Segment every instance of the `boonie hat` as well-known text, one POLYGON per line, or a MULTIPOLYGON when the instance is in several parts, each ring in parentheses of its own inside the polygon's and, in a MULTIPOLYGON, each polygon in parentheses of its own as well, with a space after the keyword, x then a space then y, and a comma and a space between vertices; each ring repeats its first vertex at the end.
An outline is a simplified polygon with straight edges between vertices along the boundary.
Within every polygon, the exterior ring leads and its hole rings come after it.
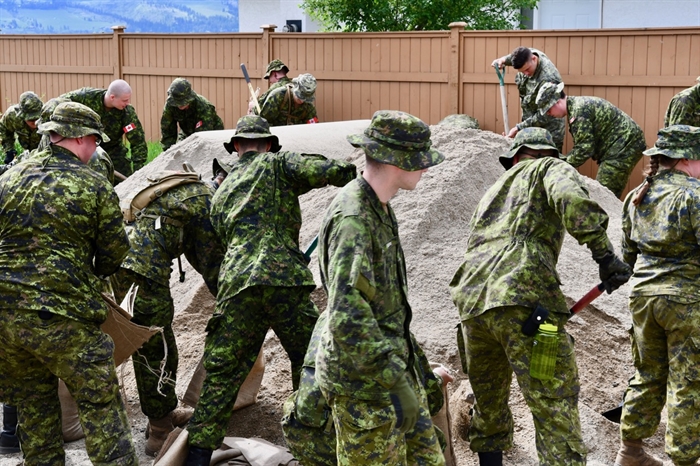
POLYGON ((502 154, 499 158, 500 162, 506 170, 512 168, 513 164, 513 158, 523 146, 535 150, 547 150, 554 151, 553 155, 558 157, 560 154, 554 142, 550 133, 546 129, 537 127, 528 127, 518 131, 508 152, 502 154))
POLYGON ((192 89, 190 82, 184 78, 176 78, 171 84, 167 92, 168 97, 166 103, 169 106, 173 106, 178 107, 187 105, 195 100, 196 94, 192 89))
POLYGON ((317 85, 316 79, 310 74, 306 73, 292 79, 293 86, 292 87, 292 91, 297 98, 307 103, 314 103, 315 99, 315 92, 317 85))
POLYGON ((363 148, 367 156, 379 162, 396 166, 402 170, 411 171, 421 170, 439 164, 444 160, 444 156, 438 151, 432 148, 430 139, 431 133, 429 126, 417 117, 401 111, 380 110, 375 112, 368 128, 362 134, 348 135, 347 140, 355 147, 363 148))
POLYGON ((267 139, 271 140, 272 144, 270 152, 278 152, 281 148, 278 137, 270 133, 269 125, 266 119, 257 115, 245 115, 238 120, 236 128, 236 133, 231 138, 229 142, 223 144, 229 154, 235 152, 234 141, 238 139, 267 139))
POLYGON ((657 136, 658 138, 653 147, 643 152, 646 156, 659 155, 664 155, 670 158, 677 159, 700 160, 700 128, 687 125, 672 125, 659 130, 657 136))
POLYGON ((539 113, 543 115, 554 105, 555 105, 560 98, 561 92, 564 87, 564 83, 555 83, 547 82, 542 85, 539 90, 536 99, 536 104, 539 110, 539 113))
POLYGON ((218 160, 217 158, 214 158, 212 167, 213 169, 213 176, 216 177, 219 172, 223 170, 226 174, 229 174, 232 167, 231 165, 218 160))
POLYGON ((274 59, 268 64, 265 75, 262 77, 265 79, 269 79, 270 75, 273 71, 282 71, 289 72, 288 68, 282 61, 278 59, 274 59))
POLYGON ((39 134, 46 134, 50 132, 54 132, 65 138, 77 138, 93 134, 97 136, 104 142, 108 142, 110 139, 103 131, 103 127, 99 115, 91 109, 82 104, 74 102, 65 102, 58 105, 51 116, 50 120, 39 125, 38 130, 39 134))
POLYGON ((25 121, 33 121, 40 118, 43 104, 40 98, 33 92, 28 91, 21 94, 19 103, 21 116, 25 121))

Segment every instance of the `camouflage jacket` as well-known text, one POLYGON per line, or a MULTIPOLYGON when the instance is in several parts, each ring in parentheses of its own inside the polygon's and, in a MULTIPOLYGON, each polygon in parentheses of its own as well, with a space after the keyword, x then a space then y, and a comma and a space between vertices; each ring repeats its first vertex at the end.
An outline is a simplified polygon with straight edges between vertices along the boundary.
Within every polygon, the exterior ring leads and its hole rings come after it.
MULTIPOLYGON (((546 82, 551 82, 558 83, 563 82, 560 74, 556 67, 547 56, 542 51, 531 48, 532 53, 539 57, 539 61, 534 74, 530 78, 522 73, 518 72, 515 77, 515 82, 519 92, 522 114, 522 121, 517 125, 521 129, 527 127, 541 127, 549 130, 552 135, 556 133, 564 133, 565 122, 547 115, 541 115, 536 104, 536 98, 541 85, 546 82)), ((505 61, 505 65, 512 66, 512 61, 509 54, 505 61)))
POLYGON ((63 148, 54 145, 17 164, 0 178, 0 297, 0 306, 18 309, 50 311, 76 320, 100 323, 105 320, 108 310, 100 294, 102 284, 98 276, 110 275, 116 271, 129 250, 129 243, 124 227, 117 194, 105 178, 87 167, 75 155, 63 148))
POLYGON ((101 147, 110 155, 116 169, 128 176, 134 171, 138 170, 146 164, 148 153, 144 131, 133 106, 127 105, 124 110, 113 108, 107 109, 104 105, 104 97, 107 90, 86 87, 62 95, 61 97, 67 98, 74 102, 82 103, 92 109, 100 116, 105 132, 110 139, 108 143, 102 143, 101 147), (133 164, 133 171, 128 167, 127 158, 128 149, 123 141, 124 134, 130 143, 131 155, 131 160, 133 164))
POLYGON ((25 150, 33 150, 37 148, 41 139, 41 135, 34 129, 30 128, 20 115, 20 109, 19 104, 9 107, 5 113, 0 118, 0 139, 3 151, 7 152, 15 149, 15 135, 21 147, 25 150))
POLYGON ((644 135, 641 129, 631 117, 608 101, 598 97, 567 96, 567 109, 569 121, 569 130, 573 138, 573 148, 566 156, 567 162, 575 167, 582 165, 589 157, 599 163, 610 160, 621 160, 633 154, 637 154, 645 149, 646 145, 644 135))
POLYGON ((700 181, 678 170, 662 170, 655 176, 643 200, 638 206, 634 206, 631 201, 635 194, 636 190, 629 193, 624 201, 622 223, 623 234, 621 251, 623 260, 633 267, 634 273, 630 280, 632 296, 674 295, 696 301, 700 300, 700 181))
MULTIPOLYGON (((114 187, 114 167, 110 157, 102 147, 98 146, 89 160, 87 165, 94 170, 103 175, 114 187)), ((31 156, 29 152, 25 152, 19 155, 11 164, 5 165, 0 165, 0 175, 14 164, 18 163, 18 159, 22 160, 27 157, 31 156)), ((49 135, 43 134, 36 152, 40 152, 49 147, 50 143, 49 135)))
POLYGON ((165 151, 178 141, 178 123, 180 128, 181 140, 196 132, 202 131, 219 130, 223 130, 224 126, 221 118, 217 115, 215 106, 202 96, 197 94, 194 101, 190 103, 188 108, 181 111, 178 107, 165 104, 161 119, 161 143, 165 151))
POLYGON ((666 112, 664 122, 664 127, 679 124, 683 124, 693 126, 700 127, 700 83, 678 93, 671 99, 666 112))
MULTIPOLYGON (((260 104, 261 108, 260 115, 267 120, 270 126, 283 126, 288 124, 287 121, 292 125, 297 124, 305 124, 317 117, 316 109, 314 105, 306 102, 298 106, 295 104, 288 86, 281 86, 269 93, 265 101, 260 104)), ((258 114, 257 109, 254 108, 253 113, 258 114)))
POLYGON ((583 179, 573 167, 554 157, 545 158, 523 160, 504 173, 484 195, 475 210, 468 229, 468 241, 464 261, 457 271, 450 284, 452 298, 460 313, 461 320, 468 320, 496 307, 516 305, 535 308, 538 303, 551 312, 569 313, 561 288, 556 268, 565 233, 569 232, 580 244, 585 244, 597 257, 612 249, 606 230, 609 216, 595 201, 590 199, 583 179))
POLYGON ((288 84, 292 84, 292 80, 288 77, 284 76, 274 83, 270 85, 268 89, 264 93, 258 97, 258 101, 261 106, 265 101, 271 92, 277 88, 286 86, 288 84))
POLYGON ((283 286, 306 286, 313 289, 315 284, 306 259, 299 247, 299 235, 301 224, 301 211, 298 197, 312 189, 329 185, 342 186, 356 177, 356 167, 350 163, 328 159, 320 155, 302 154, 282 151, 277 153, 265 153, 249 152, 243 153, 213 197, 211 211, 211 220, 226 250, 219 278, 219 290, 216 302, 221 303, 248 287, 258 285, 283 286))
POLYGON ((328 321, 321 338, 321 345, 316 362, 316 376, 324 392, 355 397, 359 399, 389 401, 389 390, 413 365, 414 355, 409 332, 412 313, 408 300, 407 278, 403 251, 399 239, 398 225, 392 208, 388 203, 386 213, 377 195, 364 178, 359 177, 337 194, 327 211, 319 235, 319 264, 322 281, 328 295, 328 321))
POLYGON ((207 286, 215 297, 217 292, 217 282, 224 251, 209 218, 212 197, 215 191, 204 182, 183 185, 173 188, 151 202, 143 211, 143 215, 160 217, 160 220, 150 217, 142 217, 127 227, 131 248, 128 255, 121 266, 133 271, 159 284, 169 287, 172 261, 183 253, 196 271, 202 275, 207 286), (184 225, 181 227, 171 223, 172 219, 184 225))

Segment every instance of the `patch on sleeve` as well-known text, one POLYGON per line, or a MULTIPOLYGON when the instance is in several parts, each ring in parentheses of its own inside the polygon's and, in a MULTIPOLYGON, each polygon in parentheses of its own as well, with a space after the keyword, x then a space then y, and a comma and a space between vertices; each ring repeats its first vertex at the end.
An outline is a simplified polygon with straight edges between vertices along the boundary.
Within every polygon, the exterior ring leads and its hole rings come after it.
POLYGON ((129 124, 123 127, 124 134, 125 133, 127 133, 136 129, 136 125, 132 123, 129 123, 129 124))
POLYGON ((572 124, 576 119, 576 117, 574 116, 569 119, 569 124, 572 124))
POLYGON ((196 129, 200 128, 203 124, 203 120, 202 122, 201 120, 196 123, 195 128, 196 129))
POLYGON ((374 297, 376 293, 376 288, 371 285, 369 281, 364 275, 360 273, 355 280, 354 287, 362 293, 364 294, 368 301, 371 301, 374 297))

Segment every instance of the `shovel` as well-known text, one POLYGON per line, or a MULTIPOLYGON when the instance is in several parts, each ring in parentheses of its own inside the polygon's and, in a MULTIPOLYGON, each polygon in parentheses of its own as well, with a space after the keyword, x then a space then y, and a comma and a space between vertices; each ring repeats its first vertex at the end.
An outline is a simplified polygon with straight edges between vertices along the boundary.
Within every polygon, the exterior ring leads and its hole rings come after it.
POLYGON ((508 117, 508 112, 506 96, 506 92, 504 80, 505 70, 502 73, 499 69, 498 66, 494 66, 497 75, 499 80, 499 84, 501 100, 504 126, 506 136, 510 132, 508 117))
MULTIPOLYGON (((537 305, 534 311, 528 319, 522 324, 522 331, 525 335, 532 336, 537 332, 539 325, 543 323, 549 315, 549 311, 539 305, 537 305)), ((603 283, 599 283, 588 292, 570 308, 570 318, 575 315, 597 298, 603 293, 604 289, 603 283)))

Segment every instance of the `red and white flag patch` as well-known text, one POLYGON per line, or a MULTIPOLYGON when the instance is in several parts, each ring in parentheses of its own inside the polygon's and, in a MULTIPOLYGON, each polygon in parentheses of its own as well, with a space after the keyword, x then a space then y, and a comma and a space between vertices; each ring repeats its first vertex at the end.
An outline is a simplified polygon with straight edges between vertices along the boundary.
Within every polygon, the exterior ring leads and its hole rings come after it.
POLYGON ((308 120, 307 123, 308 124, 313 124, 318 123, 318 118, 316 117, 313 118, 308 120))
POLYGON ((124 127, 123 128, 124 133, 127 133, 136 129, 136 127, 132 122, 124 127))
POLYGON ((202 122, 201 120, 196 123, 195 128, 196 129, 200 128, 203 124, 203 120, 202 122))
POLYGON ((572 124, 576 119, 575 115, 574 117, 571 117, 569 121, 569 124, 572 124))

